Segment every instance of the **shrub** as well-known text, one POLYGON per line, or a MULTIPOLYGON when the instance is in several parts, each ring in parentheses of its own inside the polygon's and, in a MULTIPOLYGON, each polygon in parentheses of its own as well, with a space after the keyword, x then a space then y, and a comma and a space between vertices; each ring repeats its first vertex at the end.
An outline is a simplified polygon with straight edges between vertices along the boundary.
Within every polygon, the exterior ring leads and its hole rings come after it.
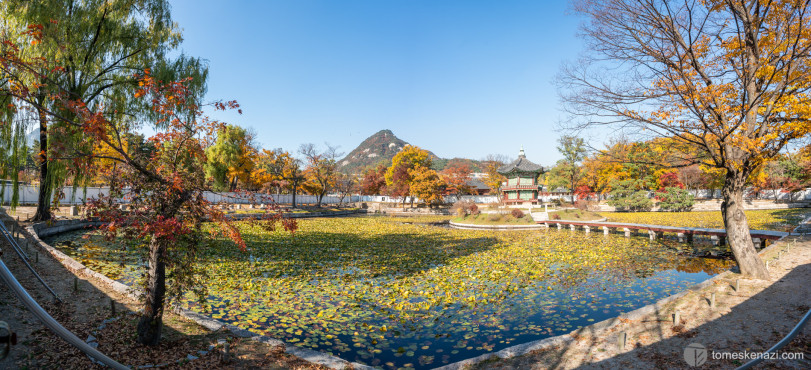
POLYGON ((648 196, 648 192, 641 189, 640 183, 635 180, 624 180, 611 183, 613 189, 610 194, 611 198, 606 202, 617 209, 617 211, 647 211, 651 209, 653 205, 652 201, 648 196))
POLYGON ((500 221, 502 218, 503 217, 499 214, 491 214, 488 216, 488 220, 491 221, 500 221))
POLYGON ((512 209, 511 214, 514 218, 519 219, 524 217, 525 215, 523 211, 519 209, 512 209))
POLYGON ((475 215, 479 214, 479 210, 477 205, 471 200, 459 200, 452 205, 451 210, 454 213, 460 216, 467 215, 475 215))
POLYGON ((574 205, 575 207, 576 208, 581 210, 586 211, 590 210, 596 202, 587 200, 577 200, 574 205))
POLYGON ((559 214, 555 213, 551 215, 551 219, 554 220, 561 220, 561 216, 559 214))
POLYGON ((679 187, 667 187, 657 193, 657 198, 659 201, 658 205, 661 210, 666 211, 687 211, 691 209, 694 203, 694 197, 686 190, 679 187))

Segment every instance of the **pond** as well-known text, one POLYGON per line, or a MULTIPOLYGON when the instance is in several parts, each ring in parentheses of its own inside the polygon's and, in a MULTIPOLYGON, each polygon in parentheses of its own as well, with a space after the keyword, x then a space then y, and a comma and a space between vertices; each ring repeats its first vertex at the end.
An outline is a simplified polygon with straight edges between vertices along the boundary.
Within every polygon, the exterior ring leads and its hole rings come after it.
MULTIPOLYGON (((683 290, 735 265, 730 260, 689 258, 681 255, 679 249, 643 238, 573 232, 568 230, 494 231, 457 230, 415 223, 400 218, 357 217, 301 220, 298 233, 270 232, 246 222, 238 224, 249 246, 246 253, 227 240, 216 240, 205 249, 200 264, 209 272, 207 304, 200 305, 192 295, 185 297, 182 305, 259 334, 333 354, 347 360, 385 368, 432 368, 518 344, 558 335, 631 311, 683 290)), ((93 269, 129 285, 138 282, 142 273, 139 247, 123 252, 119 245, 87 231, 59 235, 45 240, 93 269)))

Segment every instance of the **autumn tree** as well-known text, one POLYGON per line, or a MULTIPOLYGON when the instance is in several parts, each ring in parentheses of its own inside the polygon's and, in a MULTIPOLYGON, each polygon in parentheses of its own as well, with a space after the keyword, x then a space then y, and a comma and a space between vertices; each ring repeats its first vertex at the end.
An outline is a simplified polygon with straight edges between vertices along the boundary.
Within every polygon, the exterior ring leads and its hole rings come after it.
MULTIPOLYGON (((110 194, 127 192, 127 199, 133 210, 124 212, 119 206, 117 197, 110 195, 91 202, 88 213, 107 224, 103 228, 111 238, 122 235, 134 245, 143 245, 145 271, 144 310, 137 327, 138 342, 149 345, 157 345, 161 336, 163 311, 167 298, 173 300, 192 290, 202 299, 206 298, 205 286, 200 284, 205 272, 198 269, 195 260, 203 241, 200 226, 204 221, 211 220, 220 225, 220 230, 244 249, 244 244, 237 229, 205 199, 206 183, 203 168, 205 161, 205 148, 214 142, 214 135, 223 125, 203 117, 198 95, 181 81, 164 83, 157 81, 147 70, 138 77, 138 85, 131 93, 135 99, 141 99, 150 110, 149 114, 129 112, 129 117, 155 117, 148 125, 146 119, 110 120, 106 110, 75 99, 58 83, 61 79, 51 80, 36 71, 64 69, 64 61, 59 59, 26 58, 12 39, 4 39, 0 56, 0 72, 9 80, 0 89, 0 95, 11 96, 29 106, 40 115, 45 114, 50 121, 60 121, 58 127, 67 135, 81 137, 84 142, 103 144, 105 150, 93 151, 83 145, 65 146, 59 155, 71 159, 78 171, 91 172, 95 161, 106 160, 118 162, 122 167, 121 175, 110 194), (143 155, 136 146, 126 144, 127 135, 148 127, 154 134, 146 140, 154 147, 150 155, 143 155), (38 96, 47 95, 48 104, 39 104, 38 96)), ((214 103, 216 109, 237 108, 236 103, 214 103)), ((285 227, 292 230, 296 223, 283 219, 285 227)))
POLYGON ((272 150, 263 149, 257 160, 255 176, 262 181, 268 181, 261 183, 268 188, 275 187, 278 193, 284 188, 288 189, 292 195, 292 207, 296 209, 296 196, 302 184, 306 179, 302 166, 301 161, 288 152, 280 148, 272 150))
POLYGON ((464 195, 472 193, 472 189, 468 182, 470 178, 471 171, 470 167, 467 163, 449 162, 448 166, 439 173, 442 179, 445 183, 447 187, 447 191, 451 194, 456 195, 464 195))
POLYGON ((572 129, 609 125, 635 137, 668 137, 694 149, 698 154, 693 161, 724 171, 722 212, 729 242, 743 275, 765 280, 769 275, 751 240, 747 218, 743 211, 743 192, 750 174, 766 161, 777 156, 786 145, 809 134, 809 92, 811 81, 808 77, 811 18, 807 2, 783 0, 767 1, 722 0, 694 1, 579 0, 574 9, 591 20, 582 27, 590 52, 578 63, 564 67, 560 79, 562 96, 569 112, 573 114, 572 129))
MULTIPOLYGON (((153 76, 168 81, 178 78, 164 54, 179 45, 182 36, 170 16, 168 1, 164 0, 90 0, 86 1, 64 0, 45 0, 41 1, 7 0, 0 3, 0 11, 3 15, 3 29, 7 36, 28 30, 34 32, 25 34, 25 40, 13 40, 22 57, 65 61, 55 70, 36 70, 39 84, 57 83, 65 94, 96 109, 104 109, 110 119, 121 119, 129 104, 142 104, 125 91, 137 83, 132 72, 151 67, 153 76)), ((69 136, 63 120, 55 120, 49 115, 35 109, 29 112, 36 117, 39 134, 39 177, 40 183, 37 210, 33 220, 43 221, 51 218, 50 206, 54 190, 62 186, 69 177, 74 184, 88 180, 61 153, 68 149, 84 145, 83 151, 92 150, 91 143, 84 141, 81 135, 69 136)), ((199 59, 181 57, 187 70, 183 74, 194 71, 195 80, 189 82, 189 88, 200 92, 205 90, 206 67, 199 59)), ((44 92, 32 97, 33 107, 50 105, 49 112, 57 108, 44 92)), ((14 107, 3 104, 0 110, 21 112, 14 107)), ((69 109, 58 113, 64 117, 73 114, 69 109)))
POLYGON ((258 151, 254 142, 254 134, 243 128, 235 125, 225 125, 218 134, 216 143, 206 149, 207 162, 205 168, 206 176, 213 180, 213 188, 218 191, 235 191, 239 182, 248 188, 252 184, 251 175, 254 169, 258 151))
POLYGON ((366 195, 376 195, 383 194, 386 189, 386 173, 388 168, 384 164, 380 164, 376 167, 372 168, 367 168, 364 172, 359 185, 361 194, 366 195))
MULTIPOLYGON (((88 104, 63 85, 67 71, 74 61, 56 56, 42 57, 28 54, 14 35, 0 34, 0 75, 4 79, 0 87, 0 96, 14 99, 22 111, 32 112, 52 123, 52 134, 80 139, 61 142, 57 152, 62 160, 69 160, 77 172, 90 177, 100 161, 114 161, 121 165, 121 172, 110 194, 91 201, 87 213, 105 223, 103 229, 111 239, 121 235, 129 241, 123 247, 134 248, 142 255, 145 268, 144 305, 137 329, 138 342, 148 345, 157 345, 161 336, 163 311, 167 299, 173 300, 190 291, 205 300, 204 271, 197 268, 196 259, 205 239, 200 228, 203 222, 212 221, 221 227, 214 230, 230 238, 244 250, 245 246, 238 231, 219 210, 207 201, 204 193, 208 190, 204 173, 205 148, 213 144, 223 124, 206 118, 200 103, 202 91, 190 75, 179 81, 159 81, 148 68, 138 73, 132 85, 123 84, 121 94, 132 95, 124 100, 134 103, 117 107, 124 110, 109 110, 104 104, 88 104), (128 140, 144 130, 153 133, 145 140, 149 145, 131 145, 138 140, 128 140), (125 211, 118 207, 119 199, 115 194, 125 193, 132 210, 125 211)), ((198 71, 196 61, 181 58, 172 63, 175 71, 198 71)), ((279 219, 287 230, 294 230, 296 225, 292 219, 284 219, 279 212, 269 215, 268 229, 279 219)), ((43 40, 42 26, 34 24, 27 29, 31 44, 43 40)), ((216 102, 211 105, 216 109, 238 109, 236 102, 216 102)))
POLYGON ((351 202, 351 195, 357 188, 358 182, 354 175, 347 174, 338 172, 335 177, 335 183, 334 190, 338 193, 339 197, 339 205, 342 205, 345 198, 349 197, 349 202, 351 202))
POLYGON ((405 207, 406 200, 411 194, 411 186, 413 179, 415 169, 419 167, 431 168, 432 161, 428 152, 415 146, 407 145, 392 158, 392 164, 387 170, 385 176, 387 189, 392 196, 402 197, 403 207, 405 207))
POLYGON ((677 170, 680 181, 685 185, 686 189, 694 192, 693 196, 697 196, 697 190, 709 188, 707 185, 710 180, 708 175, 703 172, 697 164, 691 164, 691 165, 678 168, 677 170))
POLYGON ((302 186, 309 192, 317 196, 317 207, 320 207, 324 196, 335 187, 338 174, 337 167, 337 159, 344 154, 337 152, 337 148, 327 144, 325 151, 319 151, 314 144, 302 144, 299 149, 299 153, 305 157, 306 162, 306 166, 303 173, 306 180, 302 186))
POLYGON ((442 194, 446 186, 445 182, 435 170, 422 166, 418 166, 410 171, 412 179, 410 185, 410 193, 423 201, 428 207, 441 205, 443 201, 442 194))
POLYGON ((481 161, 486 175, 484 182, 491 190, 495 194, 500 198, 501 194, 500 189, 503 183, 507 181, 506 177, 498 172, 498 169, 508 163, 509 163, 509 159, 505 155, 492 154, 488 155, 481 161))

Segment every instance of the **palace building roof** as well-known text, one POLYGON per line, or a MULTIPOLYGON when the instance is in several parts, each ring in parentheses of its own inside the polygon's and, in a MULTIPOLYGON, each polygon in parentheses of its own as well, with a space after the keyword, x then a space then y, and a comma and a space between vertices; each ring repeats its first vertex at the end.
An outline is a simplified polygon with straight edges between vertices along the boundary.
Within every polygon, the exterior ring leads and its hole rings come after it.
POLYGON ((543 167, 532 162, 527 159, 524 152, 524 149, 522 148, 519 153, 518 159, 517 159, 509 164, 500 167, 497 171, 502 174, 505 174, 513 172, 534 172, 538 173, 543 172, 543 167))

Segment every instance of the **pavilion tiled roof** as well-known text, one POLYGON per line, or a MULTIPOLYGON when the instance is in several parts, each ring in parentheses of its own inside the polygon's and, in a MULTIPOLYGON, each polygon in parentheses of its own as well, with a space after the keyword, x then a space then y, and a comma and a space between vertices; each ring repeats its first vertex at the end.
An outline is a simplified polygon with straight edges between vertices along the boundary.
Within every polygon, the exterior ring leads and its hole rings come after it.
POLYGON ((509 164, 500 167, 497 171, 502 174, 506 174, 514 171, 521 172, 543 172, 543 167, 532 162, 527 159, 524 154, 523 148, 522 148, 519 155, 518 159, 509 164))

